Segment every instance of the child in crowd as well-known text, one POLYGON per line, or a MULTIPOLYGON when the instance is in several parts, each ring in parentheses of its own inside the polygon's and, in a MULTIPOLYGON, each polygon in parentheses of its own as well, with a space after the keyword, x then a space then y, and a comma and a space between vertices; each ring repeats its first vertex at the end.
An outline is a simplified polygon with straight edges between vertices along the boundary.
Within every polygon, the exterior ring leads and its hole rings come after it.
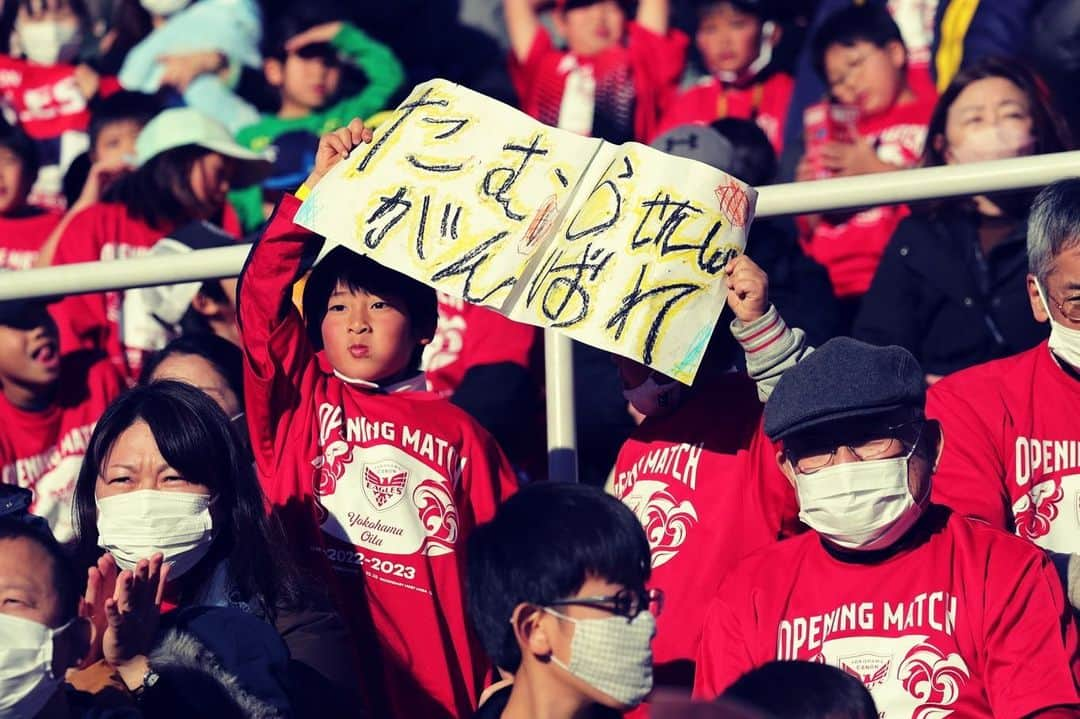
POLYGON ((42 247, 61 219, 61 213, 28 204, 29 193, 38 173, 38 154, 34 142, 20 129, 9 125, 0 118, 0 268, 7 270, 18 270, 31 268, 37 260, 42 247))
POLYGON ((762 128, 778 155, 781 151, 785 116, 793 87, 793 79, 784 72, 770 72, 769 66, 773 51, 780 39, 781 29, 774 19, 770 0, 709 0, 699 4, 695 43, 703 65, 708 74, 695 85, 678 96, 665 110, 659 128, 661 132, 686 123, 706 123, 723 118, 752 119, 762 128))
POLYGON ((525 112, 550 125, 617 143, 633 140, 645 141, 654 135, 662 107, 675 92, 684 67, 687 38, 678 30, 669 30, 669 0, 640 0, 635 20, 627 22, 631 3, 624 0, 557 0, 554 15, 555 26, 566 42, 566 50, 557 49, 539 20, 533 0, 504 0, 504 10, 511 43, 511 76, 525 112))
POLYGON ((547 482, 528 485, 499 508, 492 520, 476 529, 469 541, 467 588, 470 616, 490 657, 499 668, 514 678, 491 690, 476 715, 478 719, 509 717, 547 717, 557 719, 618 716, 644 699, 653 685, 651 642, 663 596, 662 591, 645 589, 650 576, 649 545, 635 516, 617 501, 588 485, 547 482))
POLYGON ((282 516, 300 560, 327 580, 350 622, 362 665, 361 684, 370 700, 372 717, 471 717, 491 667, 466 622, 463 584, 463 542, 477 524, 486 521, 517 485, 512 469, 493 439, 466 413, 426 393, 419 358, 435 331, 437 305, 434 290, 340 247, 316 264, 303 290, 303 321, 291 301, 292 286, 308 253, 318 249, 323 239, 292 222, 301 200, 326 172, 361 142, 371 142, 371 132, 358 120, 321 138, 313 171, 296 196, 286 194, 250 255, 240 282, 239 314, 245 359, 245 405, 256 464, 270 502, 282 516))
POLYGON ((273 145, 276 152, 273 173, 260 186, 234 193, 233 200, 245 229, 259 226, 282 194, 296 188, 311 170, 320 135, 343 125, 355 117, 368 118, 385 107, 404 81, 404 69, 390 49, 351 24, 319 17, 301 4, 272 19, 263 44, 265 80, 279 92, 280 102, 275 115, 266 115, 257 123, 242 129, 236 136, 240 144, 259 151, 273 145), (364 73, 368 82, 359 93, 345 98, 339 97, 344 62, 352 64, 364 73))
POLYGON ((0 48, 6 52, 0 56, 0 104, 7 115, 16 119, 38 146, 40 171, 30 197, 33 203, 57 209, 63 209, 62 178, 70 163, 87 148, 87 127, 90 117, 89 103, 96 98, 106 96, 120 88, 116 78, 102 76, 87 64, 79 62, 79 52, 89 28, 89 17, 83 0, 56 0, 49 2, 18 0, 6 4, 0 17, 0 48))
MULTIPOLYGON (((808 149, 819 154, 821 168, 829 175, 848 176, 890 171, 914 166, 920 158, 935 97, 915 94, 906 81, 906 50, 898 27, 884 7, 865 5, 842 9, 827 18, 813 39, 815 67, 828 83, 832 101, 854 108, 857 113, 854 137, 828 141, 817 148, 808 138, 808 149)), ((856 212, 804 217, 801 229, 801 242, 806 253, 828 269, 835 294, 846 303, 847 326, 852 321, 860 297, 867 291, 881 255, 898 222, 908 213, 905 206, 886 206, 856 212)), ((814 179, 817 175, 808 153, 800 162, 797 180, 814 179)))
POLYGON ((86 444, 95 423, 110 401, 124 389, 123 380, 109 362, 85 352, 61 356, 57 328, 42 300, 8 300, 0 303, 0 423, 5 429, 0 434, 0 483, 26 487, 34 492, 33 512, 47 519, 58 540, 66 542, 72 538, 71 505, 75 480, 85 452, 86 444))
POLYGON ((668 611, 659 619, 654 649, 657 684, 690 688, 705 609, 702 598, 713 594, 726 572, 746 555, 798 530, 797 509, 792 489, 775 463, 775 448, 761 432, 762 400, 778 377, 778 361, 805 343, 800 330, 790 330, 768 300, 768 278, 747 256, 739 256, 726 267, 727 302, 735 317, 729 328, 719 323, 693 387, 687 387, 626 358, 616 358, 628 402, 646 418, 621 448, 612 475, 611 492, 633 510, 644 527, 650 543, 654 585, 664 588, 668 611), (731 371, 739 344, 745 352, 749 375, 731 371))
POLYGON ((140 131, 161 109, 160 103, 152 96, 121 90, 96 103, 92 112, 89 129, 90 149, 75 160, 64 177, 63 190, 68 204, 67 210, 39 250, 35 266, 44 267, 52 264, 58 243, 72 220, 84 210, 101 201, 106 188, 133 168, 136 140, 140 131))
MULTIPOLYGON (((75 216, 61 236, 55 253, 54 264, 120 259, 145 255, 157 241, 180 227, 196 221, 212 221, 234 236, 239 234, 238 222, 225 197, 230 186, 258 182, 270 167, 265 158, 236 144, 223 126, 187 107, 163 111, 142 130, 135 146, 138 169, 110 185, 102 200, 75 216)), ((147 324, 125 319, 125 292, 110 292, 67 297, 56 307, 63 348, 89 347, 103 350, 131 382, 137 378, 144 352, 162 347, 157 331, 149 332, 147 324)))
POLYGON ((136 139, 141 130, 162 108, 161 103, 156 97, 136 92, 121 90, 93 104, 88 129, 90 145, 88 151, 74 160, 64 177, 63 188, 69 213, 82 209, 100 199, 100 193, 109 180, 134 163, 136 139))

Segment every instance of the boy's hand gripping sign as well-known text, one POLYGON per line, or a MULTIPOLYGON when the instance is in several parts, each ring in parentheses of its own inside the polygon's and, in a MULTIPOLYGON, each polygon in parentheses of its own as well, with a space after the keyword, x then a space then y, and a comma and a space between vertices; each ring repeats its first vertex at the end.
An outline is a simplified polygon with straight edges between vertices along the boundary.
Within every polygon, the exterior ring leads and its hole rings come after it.
POLYGON ((340 244, 451 295, 492 308, 514 320, 555 329, 580 341, 637 361, 690 385, 727 297, 722 268, 744 248, 757 193, 743 182, 699 162, 673 157, 635 142, 617 146, 543 125, 510 107, 448 81, 434 80, 420 85, 374 133, 373 143, 359 146, 320 181, 297 215, 296 222, 327 238, 323 254, 340 244))

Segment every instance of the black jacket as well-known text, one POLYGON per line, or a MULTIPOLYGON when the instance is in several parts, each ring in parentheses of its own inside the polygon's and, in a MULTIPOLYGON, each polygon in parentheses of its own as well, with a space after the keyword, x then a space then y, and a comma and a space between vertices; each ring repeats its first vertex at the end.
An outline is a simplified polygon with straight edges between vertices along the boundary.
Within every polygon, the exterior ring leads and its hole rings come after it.
POLYGON ((1024 221, 1011 236, 984 256, 979 244, 976 215, 969 211, 958 210, 935 215, 915 214, 901 221, 887 247, 852 330, 856 338, 879 345, 897 344, 913 352, 927 373, 944 375, 969 366, 1029 349, 1047 337, 1047 327, 1033 320, 1026 287, 1027 266, 1024 221))

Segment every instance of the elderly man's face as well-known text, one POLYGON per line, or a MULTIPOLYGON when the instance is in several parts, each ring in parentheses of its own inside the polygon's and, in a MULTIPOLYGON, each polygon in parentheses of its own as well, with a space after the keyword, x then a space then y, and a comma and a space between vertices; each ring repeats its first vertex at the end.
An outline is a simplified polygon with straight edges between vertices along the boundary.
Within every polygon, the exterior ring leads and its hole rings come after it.
POLYGON ((837 421, 784 440, 784 451, 777 453, 777 461, 793 486, 797 486, 797 474, 810 475, 831 466, 854 462, 890 459, 909 455, 915 445, 934 448, 931 452, 921 451, 912 455, 908 462, 908 486, 913 498, 923 497, 942 449, 942 437, 938 423, 932 420, 912 420, 906 417, 887 416, 877 419, 858 418, 837 421))
MULTIPOLYGON (((1076 245, 1059 253, 1054 259, 1052 267, 1045 281, 1046 301, 1053 320, 1064 327, 1080 329, 1080 245, 1076 245)), ((1048 320, 1047 309, 1040 298, 1034 275, 1028 275, 1029 298, 1034 316, 1040 323, 1048 320)))

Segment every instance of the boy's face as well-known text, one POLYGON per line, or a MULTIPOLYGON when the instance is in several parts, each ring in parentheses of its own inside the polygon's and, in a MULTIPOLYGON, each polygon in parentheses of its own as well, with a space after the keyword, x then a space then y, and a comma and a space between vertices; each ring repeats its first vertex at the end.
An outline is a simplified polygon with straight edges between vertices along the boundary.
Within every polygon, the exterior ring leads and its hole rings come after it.
MULTIPOLYGON (((572 659, 572 643, 576 625, 551 614, 544 614, 542 621, 545 626, 545 636, 549 643, 550 652, 565 665, 569 665, 572 659)), ((576 676, 551 662, 548 664, 568 690, 597 704, 617 710, 626 710, 625 705, 576 676)), ((594 576, 588 576, 581 588, 571 599, 582 598, 611 597, 628 587, 594 576)), ((603 620, 617 615, 605 609, 597 607, 570 605, 557 607, 559 613, 579 621, 603 620)))
POLYGON ((25 180, 22 161, 15 153, 6 147, 0 146, 0 215, 6 214, 20 208, 24 202, 29 189, 25 180))
POLYGON ((557 30, 565 37, 569 51, 577 55, 586 57, 598 54, 620 43, 625 32, 626 16, 623 8, 617 0, 601 0, 590 4, 562 11, 556 11, 554 17, 557 30))
POLYGON ((701 19, 695 38, 697 47, 708 71, 712 74, 729 73, 739 73, 746 69, 757 56, 760 48, 762 24, 761 20, 753 14, 745 12, 728 3, 719 3, 701 19))
POLYGON ((901 43, 893 41, 881 48, 867 41, 858 41, 852 46, 833 44, 827 48, 824 57, 826 81, 832 95, 839 102, 857 107, 863 117, 871 116, 887 110, 895 103, 906 83, 904 74, 906 51, 901 43))
POLYGON ((134 157, 136 139, 143 126, 134 120, 117 120, 106 125, 99 131, 91 153, 92 162, 103 162, 109 165, 118 165, 126 158, 134 157))
POLYGON ((0 323, 0 384, 12 383, 17 386, 34 389, 39 388, 43 390, 51 386, 59 377, 60 359, 58 332, 55 324, 43 305, 26 312, 18 327, 0 323))
POLYGON ((354 291, 340 281, 327 301, 327 311, 320 326, 326 357, 334 369, 347 377, 372 382, 378 382, 403 372, 409 365, 420 338, 415 336, 405 304, 400 298, 391 295, 379 296, 362 289, 354 291))
POLYGON ((336 57, 336 53, 331 46, 323 44, 304 46, 297 51, 289 53, 283 61, 267 61, 267 78, 270 83, 280 88, 283 104, 307 111, 320 110, 337 91, 341 77, 341 69, 336 57), (276 63, 277 67, 272 69, 271 65, 276 63))

